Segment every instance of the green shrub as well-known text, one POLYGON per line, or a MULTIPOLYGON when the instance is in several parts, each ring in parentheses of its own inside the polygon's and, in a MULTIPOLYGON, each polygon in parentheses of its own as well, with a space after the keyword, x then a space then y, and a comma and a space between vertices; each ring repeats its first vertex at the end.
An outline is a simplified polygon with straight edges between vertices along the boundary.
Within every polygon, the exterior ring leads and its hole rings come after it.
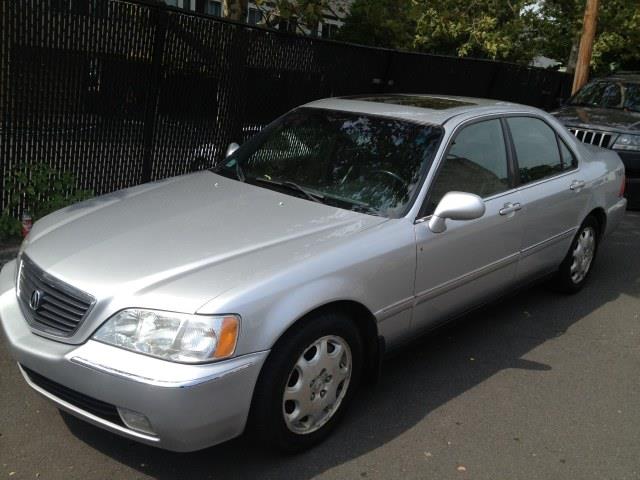
POLYGON ((0 241, 5 241, 20 237, 21 232, 21 222, 15 218, 5 212, 0 216, 0 241))
POLYGON ((10 200, 0 216, 0 240, 7 240, 19 237, 21 230, 21 221, 14 216, 19 212, 28 211, 31 215, 34 221, 56 210, 93 196, 93 191, 77 189, 75 176, 68 172, 60 171, 42 163, 36 163, 19 166, 13 169, 4 180, 4 190, 9 193, 10 200))

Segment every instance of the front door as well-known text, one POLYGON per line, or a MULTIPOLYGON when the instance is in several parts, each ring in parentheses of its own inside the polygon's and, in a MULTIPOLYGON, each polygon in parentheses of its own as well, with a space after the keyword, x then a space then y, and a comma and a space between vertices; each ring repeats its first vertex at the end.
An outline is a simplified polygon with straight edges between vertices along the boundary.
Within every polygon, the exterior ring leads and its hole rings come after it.
POLYGON ((429 190, 425 214, 430 215, 441 198, 449 191, 459 191, 477 194, 485 200, 486 212, 480 219, 466 221, 447 221, 447 229, 442 233, 430 232, 427 222, 416 223, 417 263, 415 287, 416 302, 412 326, 417 329, 429 327, 449 317, 460 313, 504 292, 515 281, 523 230, 520 195, 515 188, 512 164, 505 140, 505 127, 501 119, 493 118, 463 125, 454 136, 429 190))

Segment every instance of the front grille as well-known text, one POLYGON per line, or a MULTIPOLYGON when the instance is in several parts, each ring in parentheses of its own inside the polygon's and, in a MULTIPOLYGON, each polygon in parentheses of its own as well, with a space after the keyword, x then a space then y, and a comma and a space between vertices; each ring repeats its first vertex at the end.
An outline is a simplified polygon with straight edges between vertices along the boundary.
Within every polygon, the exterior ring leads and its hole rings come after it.
POLYGON ((115 406, 76 391, 55 382, 21 365, 22 370, 26 373, 31 382, 56 397, 85 411, 110 422, 118 425, 125 426, 122 421, 115 406))
POLYGON ((92 296, 73 287, 51 276, 39 268, 29 259, 23 255, 19 266, 18 289, 18 298, 27 320, 32 327, 57 336, 70 336, 77 330, 95 302, 92 296))
POLYGON ((574 127, 568 127, 569 131, 579 140, 585 143, 597 146, 604 148, 608 148, 611 141, 613 135, 611 133, 587 129, 576 128, 574 127))

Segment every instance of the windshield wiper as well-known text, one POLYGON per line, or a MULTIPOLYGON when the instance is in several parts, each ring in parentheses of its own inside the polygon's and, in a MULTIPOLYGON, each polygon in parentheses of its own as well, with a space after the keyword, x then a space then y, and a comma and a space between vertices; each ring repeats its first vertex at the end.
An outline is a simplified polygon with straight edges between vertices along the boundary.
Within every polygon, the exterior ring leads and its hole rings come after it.
POLYGON ((310 200, 319 203, 324 204, 324 196, 320 194, 313 193, 301 186, 294 182, 290 181, 285 181, 271 180, 266 178, 260 177, 255 177, 250 180, 252 181, 262 183, 295 191, 301 193, 310 200))
POLYGON ((331 195, 326 196, 322 194, 310 191, 292 181, 283 181, 273 180, 262 177, 255 177, 247 180, 250 182, 262 183, 280 188, 284 188, 304 194, 309 199, 315 202, 328 205, 333 204, 340 204, 350 210, 358 212, 365 213, 377 216, 382 216, 381 212, 365 203, 352 200, 341 197, 335 197, 331 195))
POLYGON ((375 208, 364 202, 359 201, 352 199, 331 195, 329 194, 325 196, 325 203, 329 203, 332 202, 339 205, 344 208, 357 212, 370 214, 376 216, 384 216, 379 210, 375 208))
POLYGON ((351 204, 351 210, 357 212, 369 214, 375 216, 383 216, 382 213, 373 207, 367 205, 355 204, 351 204))

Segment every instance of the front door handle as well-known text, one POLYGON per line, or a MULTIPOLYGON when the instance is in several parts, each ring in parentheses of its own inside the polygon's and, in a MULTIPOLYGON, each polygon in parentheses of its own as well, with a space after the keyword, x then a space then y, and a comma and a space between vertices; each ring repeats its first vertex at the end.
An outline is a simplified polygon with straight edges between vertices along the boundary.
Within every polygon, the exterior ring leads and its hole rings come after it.
POLYGON ((584 188, 586 184, 585 181, 579 180, 574 180, 570 185, 570 190, 574 191, 578 191, 583 188, 584 188))
POLYGON ((513 203, 509 202, 504 204, 503 208, 499 210, 499 214, 504 216, 516 211, 519 211, 522 207, 520 203, 519 202, 513 203))

